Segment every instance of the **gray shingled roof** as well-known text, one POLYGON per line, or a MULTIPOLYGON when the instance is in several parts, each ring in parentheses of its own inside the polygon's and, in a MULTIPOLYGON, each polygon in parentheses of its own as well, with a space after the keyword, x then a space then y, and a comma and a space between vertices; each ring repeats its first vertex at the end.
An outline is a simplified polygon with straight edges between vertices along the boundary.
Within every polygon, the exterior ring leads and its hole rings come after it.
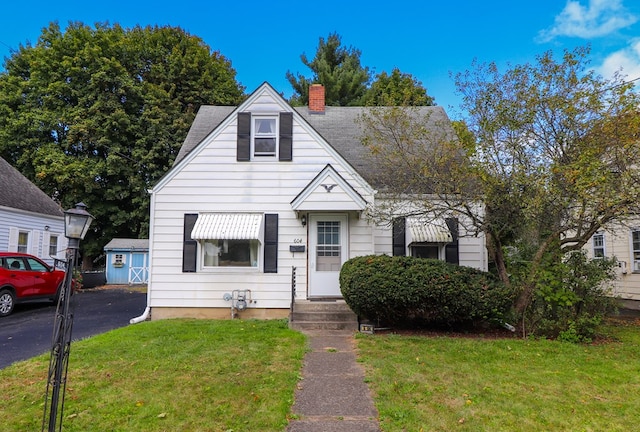
MULTIPOLYGON (((361 143, 362 129, 357 120, 361 115, 372 108, 362 107, 337 107, 327 106, 324 113, 318 114, 309 112, 308 107, 298 107, 294 108, 347 162, 351 164, 370 185, 377 187, 376 174, 368 149, 361 143)), ((202 106, 198 112, 174 164, 175 165, 188 154, 227 117, 232 113, 235 107, 223 106, 202 106)), ((433 128, 444 127, 441 125, 450 125, 449 118, 441 106, 427 106, 425 107, 416 107, 416 115, 428 119, 428 127, 433 128)), ((451 128, 447 133, 454 133, 451 128)))
POLYGON ((48 215, 63 217, 64 215, 62 208, 54 201, 11 165, 7 161, 0 157, 0 206, 8 207, 26 211, 48 215))
POLYGON ((136 250, 148 250, 149 246, 149 239, 119 238, 114 238, 104 246, 104 251, 113 250, 127 249, 136 250))
POLYGON ((174 162, 176 164, 186 156, 210 133, 230 114, 237 108, 233 106, 220 106, 202 105, 199 109, 197 114, 194 120, 174 162))

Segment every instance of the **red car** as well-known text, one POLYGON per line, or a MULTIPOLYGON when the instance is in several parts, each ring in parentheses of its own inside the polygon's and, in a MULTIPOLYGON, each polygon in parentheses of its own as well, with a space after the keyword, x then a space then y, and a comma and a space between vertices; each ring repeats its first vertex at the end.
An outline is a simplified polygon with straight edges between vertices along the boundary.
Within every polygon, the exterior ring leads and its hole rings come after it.
POLYGON ((14 252, 0 252, 0 317, 10 315, 16 303, 34 300, 47 300, 56 302, 64 282, 65 272, 50 266, 35 256, 14 252))

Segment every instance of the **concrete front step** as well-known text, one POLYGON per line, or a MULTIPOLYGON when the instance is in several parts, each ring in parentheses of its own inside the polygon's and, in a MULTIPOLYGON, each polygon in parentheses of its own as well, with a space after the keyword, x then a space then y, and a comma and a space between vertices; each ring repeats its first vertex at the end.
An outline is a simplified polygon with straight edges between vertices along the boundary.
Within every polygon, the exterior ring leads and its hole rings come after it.
POLYGON ((358 326, 358 320, 356 315, 350 309, 343 300, 331 301, 314 301, 304 300, 295 302, 293 312, 290 318, 290 328, 298 330, 357 330, 358 326))
POLYGON ((357 322, 357 318, 355 314, 351 311, 296 311, 294 308, 293 321, 350 321, 357 322))
POLYGON ((294 312, 297 311, 345 311, 352 312, 351 310, 344 300, 325 301, 303 300, 297 300, 294 304, 294 312))

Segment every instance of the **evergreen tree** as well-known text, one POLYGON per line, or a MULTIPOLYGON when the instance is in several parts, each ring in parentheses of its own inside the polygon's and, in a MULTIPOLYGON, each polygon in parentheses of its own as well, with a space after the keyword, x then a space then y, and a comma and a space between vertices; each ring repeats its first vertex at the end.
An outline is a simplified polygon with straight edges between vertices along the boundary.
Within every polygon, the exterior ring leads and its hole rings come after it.
POLYGON ((295 105, 307 105, 308 101, 310 84, 319 83, 325 87, 325 103, 329 106, 356 106, 362 104, 362 99, 366 92, 371 76, 368 67, 363 67, 360 63, 360 51, 352 47, 345 47, 341 45, 341 37, 336 33, 331 33, 326 40, 320 37, 318 47, 314 58, 311 62, 303 52, 301 56, 302 63, 314 72, 312 76, 307 78, 300 74, 295 75, 288 70, 286 76, 295 92, 290 102, 295 105))

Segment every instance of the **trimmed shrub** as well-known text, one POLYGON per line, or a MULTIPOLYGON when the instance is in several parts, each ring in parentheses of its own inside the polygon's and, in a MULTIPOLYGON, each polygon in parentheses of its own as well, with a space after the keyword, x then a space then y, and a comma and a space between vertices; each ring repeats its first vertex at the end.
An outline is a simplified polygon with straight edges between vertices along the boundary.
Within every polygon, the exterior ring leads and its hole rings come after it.
POLYGON ((385 325, 421 325, 456 326, 472 324, 501 318, 509 309, 513 300, 512 291, 507 288, 491 274, 467 267, 450 264, 443 261, 408 257, 393 257, 385 255, 373 255, 353 258, 345 263, 341 269, 340 280, 341 291, 345 301, 358 316, 385 325))

